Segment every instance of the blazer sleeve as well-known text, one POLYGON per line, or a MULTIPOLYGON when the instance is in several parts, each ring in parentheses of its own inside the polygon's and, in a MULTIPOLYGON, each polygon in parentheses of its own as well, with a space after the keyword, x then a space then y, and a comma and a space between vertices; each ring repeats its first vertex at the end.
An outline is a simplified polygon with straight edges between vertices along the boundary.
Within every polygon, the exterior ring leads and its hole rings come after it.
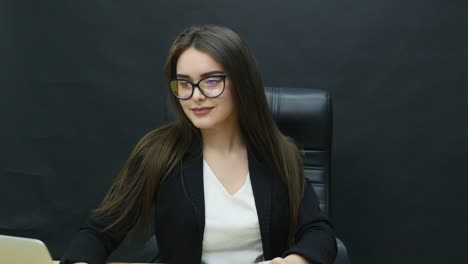
POLYGON ((69 264, 77 262, 85 262, 89 264, 104 264, 109 256, 118 246, 125 237, 131 228, 131 225, 127 228, 122 228, 118 230, 114 229, 104 232, 102 231, 108 222, 107 220, 99 219, 92 213, 72 239, 67 249, 61 259, 60 264, 69 264))
POLYGON ((303 198, 300 207, 298 223, 295 235, 295 242, 293 246, 283 254, 283 258, 291 254, 297 254, 303 256, 312 264, 332 264, 336 258, 337 250, 336 240, 332 226, 329 220, 321 212, 319 204, 319 200, 309 180, 306 177, 303 198))

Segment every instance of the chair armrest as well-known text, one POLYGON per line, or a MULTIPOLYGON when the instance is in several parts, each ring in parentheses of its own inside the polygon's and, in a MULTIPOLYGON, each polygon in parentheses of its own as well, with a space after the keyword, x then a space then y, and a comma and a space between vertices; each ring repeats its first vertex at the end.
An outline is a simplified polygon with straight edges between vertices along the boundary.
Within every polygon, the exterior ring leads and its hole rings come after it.
POLYGON ((349 259, 349 258, 345 244, 338 238, 336 239, 337 243, 337 246, 338 250, 336 259, 335 260, 334 264, 351 264, 351 262, 349 259))

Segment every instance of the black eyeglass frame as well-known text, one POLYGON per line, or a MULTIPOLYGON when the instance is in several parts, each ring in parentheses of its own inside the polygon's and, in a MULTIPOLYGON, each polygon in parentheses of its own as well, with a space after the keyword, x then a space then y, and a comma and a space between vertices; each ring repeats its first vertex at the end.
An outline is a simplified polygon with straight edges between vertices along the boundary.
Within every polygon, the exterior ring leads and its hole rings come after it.
POLYGON ((180 100, 187 100, 191 98, 192 98, 195 88, 198 88, 201 94, 208 98, 214 98, 218 97, 223 94, 223 93, 225 89, 225 80, 227 77, 227 75, 213 75, 200 79, 196 84, 186 79, 178 78, 177 78, 171 81, 170 82, 169 84, 171 88, 171 90, 175 97, 179 99, 180 100), (221 77, 223 83, 223 87, 221 92, 218 95, 214 96, 210 96, 206 95, 200 87, 199 84, 203 81, 210 78, 214 78, 212 77, 221 77), (172 89, 172 87, 171 83, 174 81, 180 81, 180 80, 188 83, 191 85, 192 91, 189 97, 185 98, 181 98, 176 95, 172 89))

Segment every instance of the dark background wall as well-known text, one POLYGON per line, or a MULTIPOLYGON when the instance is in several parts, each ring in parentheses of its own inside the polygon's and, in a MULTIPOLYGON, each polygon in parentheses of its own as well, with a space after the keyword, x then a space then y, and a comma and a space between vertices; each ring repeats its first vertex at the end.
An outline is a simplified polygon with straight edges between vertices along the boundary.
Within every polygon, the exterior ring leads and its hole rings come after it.
POLYGON ((266 85, 319 88, 331 91, 334 102, 333 200, 332 217, 338 236, 345 240, 353 263, 465 263, 468 259, 464 253, 468 232, 465 188, 468 184, 468 90, 468 2, 426 0, 284 1, 20 1, 8 0, 0 3, 1 128, 0 133, 0 233, 36 237, 45 241, 55 258, 59 258, 69 240, 90 209, 97 205, 138 139, 162 123, 166 93, 162 76, 164 60, 173 38, 189 24, 219 24, 235 29, 250 46, 258 62, 266 85))

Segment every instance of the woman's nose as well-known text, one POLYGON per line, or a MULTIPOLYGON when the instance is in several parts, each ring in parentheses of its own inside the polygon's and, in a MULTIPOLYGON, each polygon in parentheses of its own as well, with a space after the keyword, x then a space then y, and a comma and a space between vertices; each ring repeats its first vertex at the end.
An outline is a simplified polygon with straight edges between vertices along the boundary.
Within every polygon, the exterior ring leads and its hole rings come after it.
POLYGON ((198 101, 203 100, 206 98, 201 92, 199 87, 195 87, 194 90, 192 97, 193 99, 198 101))

